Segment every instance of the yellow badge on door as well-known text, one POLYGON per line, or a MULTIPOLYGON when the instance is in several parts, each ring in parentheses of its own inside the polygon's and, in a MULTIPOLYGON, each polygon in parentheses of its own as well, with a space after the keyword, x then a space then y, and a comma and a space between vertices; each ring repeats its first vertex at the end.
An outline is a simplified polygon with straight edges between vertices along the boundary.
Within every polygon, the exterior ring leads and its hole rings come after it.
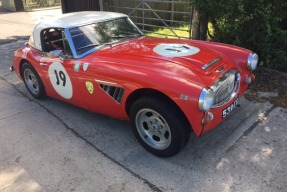
POLYGON ((86 87, 90 94, 93 94, 94 90, 93 83, 92 82, 88 82, 87 80, 86 85, 86 87))

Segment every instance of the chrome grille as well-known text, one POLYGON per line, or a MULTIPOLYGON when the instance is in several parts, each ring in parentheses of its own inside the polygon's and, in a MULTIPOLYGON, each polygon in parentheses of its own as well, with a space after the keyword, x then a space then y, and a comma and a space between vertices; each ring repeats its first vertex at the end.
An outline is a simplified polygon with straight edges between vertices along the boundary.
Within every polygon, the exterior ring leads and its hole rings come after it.
POLYGON ((217 82, 211 87, 213 90, 215 94, 215 96, 214 103, 212 107, 214 108, 223 105, 228 102, 235 97, 239 89, 240 83, 240 73, 234 70, 230 70, 232 71, 229 71, 219 78, 217 82))

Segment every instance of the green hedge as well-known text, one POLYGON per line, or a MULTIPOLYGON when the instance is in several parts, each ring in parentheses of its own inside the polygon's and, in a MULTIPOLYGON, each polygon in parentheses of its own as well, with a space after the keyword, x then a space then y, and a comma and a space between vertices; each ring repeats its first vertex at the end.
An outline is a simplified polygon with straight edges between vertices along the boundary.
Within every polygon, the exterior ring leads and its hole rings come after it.
POLYGON ((199 10, 201 16, 207 16, 213 28, 213 33, 211 36, 212 41, 214 41, 236 45, 250 49, 258 53, 261 59, 261 65, 265 67, 271 68, 282 71, 287 72, 287 0, 255 0, 251 1, 247 0, 232 0, 227 1, 223 0, 194 0, 195 7, 199 10))

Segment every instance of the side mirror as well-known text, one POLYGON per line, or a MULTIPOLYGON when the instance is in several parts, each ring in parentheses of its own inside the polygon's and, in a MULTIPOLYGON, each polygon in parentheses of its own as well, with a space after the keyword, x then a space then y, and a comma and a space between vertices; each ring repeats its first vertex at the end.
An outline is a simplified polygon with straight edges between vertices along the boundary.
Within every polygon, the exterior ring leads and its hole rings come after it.
POLYGON ((61 61, 63 61, 67 59, 68 57, 68 56, 63 54, 62 52, 59 57, 61 61))
POLYGON ((61 57, 59 56, 62 54, 62 50, 53 50, 51 51, 48 53, 47 52, 48 57, 55 58, 61 57))

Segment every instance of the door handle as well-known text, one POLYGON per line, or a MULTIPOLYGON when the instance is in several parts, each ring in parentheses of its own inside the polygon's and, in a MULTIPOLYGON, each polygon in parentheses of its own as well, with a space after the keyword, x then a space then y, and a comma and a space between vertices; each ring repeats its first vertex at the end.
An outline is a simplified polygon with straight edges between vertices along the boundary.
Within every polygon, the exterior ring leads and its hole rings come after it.
POLYGON ((48 66, 48 64, 46 63, 40 63, 40 66, 48 66))

